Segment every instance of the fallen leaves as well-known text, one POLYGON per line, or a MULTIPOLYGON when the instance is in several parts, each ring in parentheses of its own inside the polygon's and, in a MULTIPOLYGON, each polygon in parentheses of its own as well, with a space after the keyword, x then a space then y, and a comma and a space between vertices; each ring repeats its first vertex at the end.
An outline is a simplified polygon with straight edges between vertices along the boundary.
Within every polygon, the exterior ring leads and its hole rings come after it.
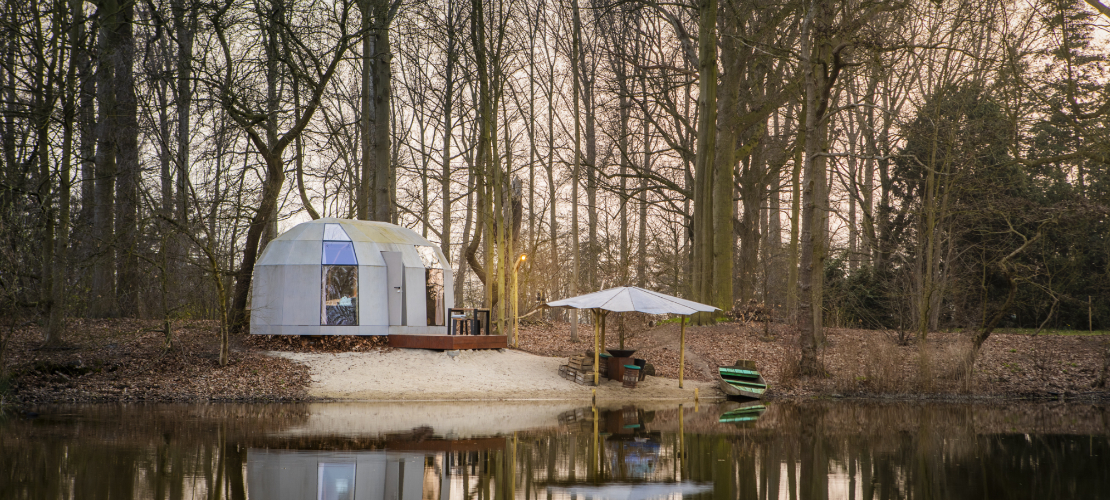
POLYGON ((267 356, 259 349, 244 345, 242 336, 233 336, 229 364, 222 367, 218 365, 218 328, 214 321, 182 321, 175 325, 172 349, 166 350, 159 322, 133 319, 95 320, 74 319, 70 322, 66 337, 68 348, 57 350, 39 350, 41 331, 38 327, 25 327, 14 332, 8 346, 9 369, 13 377, 13 394, 20 402, 191 401, 291 401, 305 398, 309 375, 307 366, 267 356))

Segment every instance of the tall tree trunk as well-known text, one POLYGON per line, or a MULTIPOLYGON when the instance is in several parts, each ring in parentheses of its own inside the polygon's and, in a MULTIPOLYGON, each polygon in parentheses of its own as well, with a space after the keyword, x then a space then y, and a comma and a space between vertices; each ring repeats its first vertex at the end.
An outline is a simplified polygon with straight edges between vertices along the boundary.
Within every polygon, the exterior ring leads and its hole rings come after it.
MULTIPOLYGON (((74 42, 73 57, 77 72, 78 84, 78 104, 76 120, 80 137, 79 152, 81 201, 75 233, 79 240, 75 245, 79 251, 82 259, 89 259, 95 252, 97 237, 93 235, 97 177, 96 170, 97 127, 96 122, 97 76, 93 70, 89 46, 90 38, 100 36, 94 25, 90 34, 84 34, 74 42)), ((84 27, 88 20, 84 14, 84 2, 79 5, 71 5, 71 10, 78 9, 81 13, 75 14, 75 21, 84 27)))
POLYGON ((362 156, 356 215, 359 219, 389 222, 393 198, 393 169, 391 161, 391 62, 392 56, 389 37, 389 30, 395 6, 388 0, 359 0, 357 4, 362 15, 362 75, 360 129, 362 156))
POLYGON ((455 281, 454 290, 456 307, 465 307, 464 303, 465 297, 464 290, 466 279, 468 258, 467 254, 471 244, 470 238, 472 225, 474 218, 474 176, 468 172, 467 188, 466 207, 460 252, 458 260, 458 271, 455 275, 455 281))
POLYGON ((117 111, 116 83, 114 58, 118 57, 118 27, 121 15, 117 0, 103 0, 98 6, 100 13, 98 17, 99 25, 96 92, 98 116, 96 128, 97 141, 95 157, 95 200, 93 237, 95 242, 89 314, 93 317, 114 317, 118 315, 115 289, 115 210, 117 134, 115 132, 117 111))
POLYGON ((358 4, 361 14, 361 29, 363 33, 361 40, 361 72, 359 134, 361 150, 361 159, 356 204, 356 217, 360 220, 376 220, 373 192, 377 167, 373 149, 372 124, 374 120, 374 76, 373 67, 374 47, 372 35, 372 0, 360 0, 358 4))
POLYGON ((720 59, 725 71, 721 76, 720 86, 717 91, 716 112, 716 141, 712 167, 712 236, 710 241, 713 246, 712 255, 712 280, 713 294, 702 298, 711 300, 711 304, 726 312, 732 309, 734 296, 734 279, 735 234, 733 222, 736 216, 734 171, 737 165, 737 149, 740 141, 739 118, 739 96, 744 69, 741 63, 739 51, 736 45, 739 20, 736 15, 724 15, 719 18, 718 27, 725 42, 720 45, 720 59))
POLYGON ((178 42, 176 90, 177 104, 177 123, 176 188, 177 194, 176 219, 183 228, 189 228, 188 219, 188 196, 190 181, 190 165, 191 105, 193 96, 192 73, 192 66, 194 35, 197 24, 199 10, 195 4, 186 5, 184 0, 173 0, 172 6, 173 23, 178 42))
MULTIPOLYGON (((816 37, 811 38, 812 28, 815 7, 811 7, 802 26, 802 59, 805 87, 805 115, 804 124, 806 132, 804 148, 802 209, 799 224, 801 229, 800 244, 798 308, 796 320, 799 337, 801 356, 799 367, 802 375, 814 375, 820 373, 817 358, 817 341, 814 326, 813 285, 815 270, 815 221, 821 217, 816 214, 817 178, 815 156, 818 150, 817 137, 817 115, 818 84, 815 69, 816 64, 814 51, 816 44, 816 37)), ((816 238, 820 239, 822 235, 818 234, 816 238)))
MULTIPOLYGON (((547 88, 548 92, 548 106, 546 134, 547 140, 547 154, 545 165, 547 179, 550 216, 549 226, 550 234, 549 244, 550 248, 549 263, 557 269, 553 276, 547 295, 548 300, 558 296, 561 288, 561 278, 563 274, 558 265, 560 258, 559 250, 562 245, 559 244, 556 195, 557 191, 554 175, 555 164, 554 155, 554 146, 555 70, 555 59, 549 59, 547 88)), ((562 311, 553 308, 551 315, 562 318, 562 311)), ((576 333, 576 326, 572 326, 572 332, 576 333)))
MULTIPOLYGON (((693 266, 693 290, 694 300, 705 302, 714 302, 714 279, 715 261, 714 257, 713 188, 716 143, 717 105, 717 39, 716 32, 717 0, 699 0, 699 36, 698 66, 699 83, 697 136, 694 175, 694 198, 692 262, 693 266)), ((712 314, 699 313, 694 316, 693 324, 706 324, 712 320, 712 314)))
MULTIPOLYGON (((644 175, 640 176, 638 201, 639 209, 638 245, 637 266, 637 287, 646 287, 647 261, 647 177, 651 175, 652 157, 651 122, 646 116, 641 116, 642 133, 643 161, 642 171, 644 175)), ((646 79, 648 73, 639 65, 635 65, 635 70, 638 74, 642 99, 646 102, 649 96, 649 91, 646 79)), ((641 58, 644 51, 642 37, 637 37, 637 59, 641 58)), ((643 111, 646 115, 646 106, 643 111)))
POLYGON ((597 205, 599 166, 597 164, 597 134, 594 89, 596 74, 592 67, 593 60, 588 67, 584 53, 580 30, 579 32, 578 43, 578 71, 579 75, 583 118, 583 135, 585 150, 583 161, 586 172, 587 210, 587 243, 585 251, 585 260, 591 264, 586 266, 586 280, 590 292, 598 291, 598 269, 600 265, 600 259, 597 230, 598 222, 597 205))
MULTIPOLYGON (((455 30, 455 11, 454 0, 447 0, 446 26, 448 39, 446 53, 445 82, 443 108, 443 133, 442 156, 441 189, 442 217, 441 240, 441 251, 450 262, 451 258, 452 215, 451 210, 451 144, 454 84, 454 68, 457 60, 455 30)), ((455 300, 456 307, 461 307, 461 300, 455 300)), ((460 269, 463 260, 460 253, 460 269)), ((456 287, 456 297, 460 296, 456 287)))
MULTIPOLYGON (((578 0, 572 0, 572 53, 571 57, 573 78, 572 91, 574 122, 574 155, 572 175, 572 209, 571 230, 573 261, 569 296, 578 296, 578 285, 580 273, 580 256, 578 222, 579 184, 581 160, 581 127, 580 104, 581 73, 582 69, 579 63, 581 47, 581 24, 578 0)), ((571 342, 578 342, 578 309, 571 309, 571 342)))
POLYGON ((395 178, 391 156, 391 82, 391 62, 392 56, 389 37, 389 23, 386 11, 389 5, 386 0, 379 0, 376 5, 377 9, 375 29, 372 31, 373 99, 371 130, 372 148, 374 159, 374 215, 373 220, 390 222, 393 205, 395 178))
POLYGON ((791 202, 789 254, 787 286, 786 295, 786 311, 792 321, 796 321, 798 314, 800 248, 801 202, 801 175, 804 164, 805 124, 806 107, 802 105, 798 129, 798 136, 795 147, 791 180, 791 202))
MULTIPOLYGON (((32 65, 29 76, 31 92, 33 96, 28 118, 29 125, 33 127, 34 152, 28 160, 37 167, 37 175, 29 172, 35 186, 36 196, 42 216, 40 232, 42 243, 38 270, 41 281, 38 298, 41 312, 49 316, 51 312, 53 258, 56 224, 53 202, 53 185, 48 151, 52 149, 49 127, 55 99, 54 63, 49 60, 51 49, 48 45, 48 38, 59 39, 59 34, 47 32, 43 20, 44 16, 36 16, 29 28, 31 34, 26 42, 32 44, 31 51, 39 56, 32 65)), ((57 13, 48 20, 57 30, 62 25, 57 13)), ((36 0, 32 0, 30 10, 37 13, 41 10, 36 0)))
POLYGON ((44 342, 45 346, 55 346, 64 343, 65 319, 68 310, 68 293, 67 278, 68 274, 71 197, 71 164, 73 160, 76 109, 78 98, 77 94, 79 74, 78 68, 84 65, 78 59, 77 52, 83 52, 84 25, 83 4, 78 0, 69 0, 69 11, 71 23, 69 36, 74 52, 66 72, 63 108, 63 135, 58 187, 58 219, 52 271, 51 307, 44 342))
POLYGON ((113 127, 117 137, 117 177, 116 193, 117 269, 117 294, 120 314, 126 317, 134 317, 140 314, 140 300, 141 280, 137 254, 139 237, 138 228, 140 175, 138 132, 138 108, 133 67, 135 46, 133 33, 134 3, 120 3, 118 33, 114 49, 116 106, 117 120, 113 127))

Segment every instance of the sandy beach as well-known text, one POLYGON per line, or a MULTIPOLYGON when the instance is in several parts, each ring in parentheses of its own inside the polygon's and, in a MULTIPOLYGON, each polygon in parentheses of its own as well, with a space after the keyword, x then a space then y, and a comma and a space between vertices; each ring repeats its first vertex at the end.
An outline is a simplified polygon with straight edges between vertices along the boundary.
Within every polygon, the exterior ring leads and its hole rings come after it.
MULTIPOLYGON (((590 401, 594 396, 593 387, 579 385, 561 378, 558 373, 559 366, 566 363, 566 358, 539 356, 511 349, 459 351, 453 357, 448 352, 408 349, 397 349, 387 352, 300 353, 296 352, 269 352, 273 356, 305 364, 309 367, 311 379, 307 396, 328 400, 365 401, 508 401, 541 400, 590 401)), ((649 376, 634 389, 624 388, 620 382, 604 380, 595 390, 598 402, 693 401, 696 389, 701 400, 720 398, 720 393, 712 382, 687 380, 681 390, 677 380, 649 376)))

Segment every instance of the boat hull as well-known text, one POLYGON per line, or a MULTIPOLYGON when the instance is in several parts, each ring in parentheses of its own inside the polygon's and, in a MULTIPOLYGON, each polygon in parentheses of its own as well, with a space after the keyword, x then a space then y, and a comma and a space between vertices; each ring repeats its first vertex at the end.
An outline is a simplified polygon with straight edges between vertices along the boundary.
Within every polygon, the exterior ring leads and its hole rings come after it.
MULTIPOLYGON (((737 377, 733 376, 723 377, 719 369, 716 378, 720 389, 728 396, 737 398, 758 399, 762 399, 763 395, 767 389, 767 384, 765 379, 756 372, 755 377, 737 377)), ((721 367, 724 368, 733 368, 731 367, 721 367)))

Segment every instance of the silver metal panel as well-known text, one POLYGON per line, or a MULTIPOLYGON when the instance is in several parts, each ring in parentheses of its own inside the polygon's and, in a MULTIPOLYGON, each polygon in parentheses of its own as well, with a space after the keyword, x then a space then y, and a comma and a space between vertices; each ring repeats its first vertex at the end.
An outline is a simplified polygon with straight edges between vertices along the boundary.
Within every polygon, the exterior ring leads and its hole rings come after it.
POLYGON ((446 326, 388 326, 388 334, 393 335, 447 335, 448 331, 446 326))
POLYGON ((386 264, 386 288, 388 308, 389 325, 405 325, 405 288, 406 284, 402 252, 382 251, 382 256, 386 264))
POLYGON ((361 334, 361 328, 358 326, 319 326, 318 335, 357 335, 361 334))
POLYGON ((423 486, 424 472, 423 457, 404 456, 400 458, 390 457, 386 466, 384 486, 384 498, 400 500, 421 500, 423 495, 423 486))
POLYGON ((451 267, 447 266, 444 270, 444 302, 446 310, 455 307, 453 300, 454 298, 453 283, 453 273, 451 267))
MULTIPOLYGON (((380 325, 385 326, 389 325, 389 308, 387 287, 382 284, 387 282, 387 271, 385 267, 359 265, 359 325, 380 325)), ((379 252, 378 259, 382 258, 379 252)))
POLYGON ((247 486, 250 498, 265 498, 278 500, 291 499, 313 499, 317 497, 318 464, 319 458, 314 454, 283 451, 273 451, 262 449, 248 449, 247 486))
POLYGON ((282 266, 259 266, 255 268, 251 305, 251 327, 254 332, 256 325, 274 325, 281 324, 282 318, 284 283, 284 274, 282 266))
POLYGON ((405 298, 404 303, 405 325, 412 326, 427 326, 426 305, 426 274, 423 266, 417 267, 410 267, 406 266, 404 270, 405 280, 404 292, 405 298))
POLYGON ((354 492, 356 500, 385 500, 386 466, 388 458, 385 454, 379 452, 374 454, 364 453, 359 453, 356 460, 356 487, 354 492))
POLYGON ((323 242, 319 240, 299 240, 291 242, 288 253, 281 264, 288 265, 301 265, 314 264, 318 265, 321 263, 323 242))
POLYGON ((278 239, 289 239, 300 240, 319 241, 323 239, 324 222, 320 220, 300 224, 279 236, 278 239), (288 238, 285 237, 288 233, 288 238))
POLYGON ((321 322, 322 292, 322 269, 317 255, 315 265, 290 265, 282 266, 284 270, 284 299, 282 321, 282 325, 312 325, 319 326, 321 322))
POLYGON ((390 327, 387 325, 362 325, 358 327, 359 331, 358 335, 388 335, 390 327))
POLYGON ((294 242, 285 240, 279 240, 275 239, 268 244, 263 250, 256 263, 256 267, 260 266, 284 264, 294 242))
MULTIPOLYGON (((403 329, 409 327, 391 327, 384 325, 340 326, 296 325, 252 325, 251 333, 259 335, 355 335, 373 336, 386 335, 391 334, 391 328, 398 328, 403 329)), ((445 327, 437 327, 441 329, 437 334, 446 334, 445 327)), ((400 330, 394 333, 408 334, 400 330)))
POLYGON ((336 222, 341 224, 349 236, 355 241, 372 241, 382 243, 388 243, 410 245, 433 245, 430 241, 422 237, 413 230, 399 226, 383 222, 342 219, 322 219, 313 222, 317 224, 331 222, 336 222))
POLYGON ((418 268, 424 268, 423 261, 416 249, 416 247, 411 245, 396 245, 395 248, 402 253, 404 265, 407 267, 418 268))
POLYGON ((392 251, 392 248, 384 248, 376 242, 359 241, 353 241, 356 257, 360 265, 384 267, 386 266, 385 262, 382 257, 381 251, 392 251))

